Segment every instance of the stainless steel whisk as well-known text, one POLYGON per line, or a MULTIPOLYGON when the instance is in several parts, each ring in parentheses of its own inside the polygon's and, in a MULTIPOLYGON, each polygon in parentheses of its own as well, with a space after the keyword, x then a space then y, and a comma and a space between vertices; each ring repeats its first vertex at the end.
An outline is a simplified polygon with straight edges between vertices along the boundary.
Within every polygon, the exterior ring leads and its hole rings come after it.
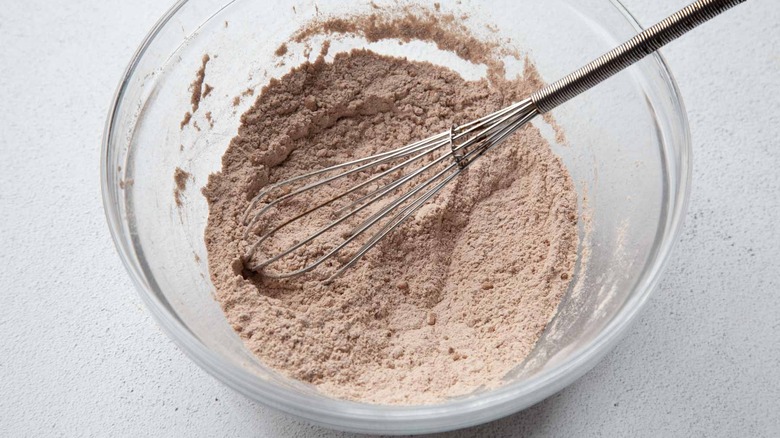
POLYGON ((353 265, 380 241, 444 188, 451 181, 487 151, 500 143, 539 114, 544 114, 652 53, 688 31, 745 0, 698 0, 567 76, 535 92, 528 98, 481 118, 400 148, 318 170, 268 185, 253 198, 244 215, 244 240, 250 244, 243 258, 245 268, 271 278, 288 278, 308 272, 324 264, 333 265, 332 259, 340 254, 342 263, 324 281, 328 283, 353 265), (279 242, 277 248, 271 243, 281 232, 307 216, 326 208, 330 209, 329 220, 301 241, 279 242), (314 197, 313 191, 345 180, 354 184, 336 196, 316 201, 314 206, 299 207, 290 218, 276 214, 281 207, 303 197, 314 197), (291 258, 296 268, 287 272, 275 272, 267 268, 285 258, 291 258), (328 248, 316 244, 317 240, 335 234, 339 237, 328 248), (261 258, 258 253, 264 245, 273 247, 264 250, 275 253, 261 258), (345 249, 351 244, 361 244, 354 252, 345 249), (260 226, 274 219, 279 219, 273 225, 260 226), (339 227, 348 230, 337 233, 339 227))

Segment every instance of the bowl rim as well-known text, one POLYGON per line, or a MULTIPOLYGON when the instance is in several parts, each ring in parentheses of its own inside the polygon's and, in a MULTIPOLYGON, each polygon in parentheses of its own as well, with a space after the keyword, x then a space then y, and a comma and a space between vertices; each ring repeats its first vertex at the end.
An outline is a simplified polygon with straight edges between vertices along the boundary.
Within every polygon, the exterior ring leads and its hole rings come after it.
MULTIPOLYGON (((668 262, 674 245, 679 239, 690 195, 692 169, 690 129, 684 105, 677 84, 661 54, 657 52, 649 57, 656 63, 668 86, 673 108, 683 134, 680 146, 679 160, 680 177, 668 220, 666 238, 660 240, 655 259, 635 288, 636 292, 624 304, 615 316, 590 343, 576 350, 569 359, 552 367, 525 381, 507 385, 476 396, 434 405, 404 406, 377 405, 334 399, 315 399, 260 380, 251 373, 212 353, 157 296, 145 281, 145 274, 135 258, 134 253, 122 227, 115 178, 112 173, 111 152, 115 132, 114 125, 133 73, 150 45, 163 28, 189 0, 178 0, 154 25, 133 55, 116 90, 105 125, 101 148, 101 191, 104 211, 112 239, 122 262, 139 294, 161 328, 198 366, 236 391, 259 403, 326 427, 347 431, 369 433, 421 433, 447 431, 482 424, 522 410, 559 391, 591 369, 622 337, 654 290, 668 262)), ((619 0, 609 0, 635 30, 642 31, 642 26, 619 0)), ((236 1, 230 0, 224 7, 236 1)))

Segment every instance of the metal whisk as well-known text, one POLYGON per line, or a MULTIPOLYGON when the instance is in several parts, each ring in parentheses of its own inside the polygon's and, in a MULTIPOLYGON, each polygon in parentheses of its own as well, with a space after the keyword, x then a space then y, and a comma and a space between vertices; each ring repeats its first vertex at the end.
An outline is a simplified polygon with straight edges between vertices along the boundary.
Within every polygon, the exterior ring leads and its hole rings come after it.
POLYGON ((250 244, 243 258, 245 268, 271 278, 288 278, 312 271, 319 266, 327 265, 332 268, 324 280, 327 284, 353 265, 379 242, 413 214, 477 159, 540 114, 544 114, 629 66, 695 27, 745 0, 699 0, 672 15, 569 75, 533 93, 529 98, 481 118, 400 148, 318 170, 266 186, 254 197, 244 215, 244 240, 250 244), (292 240, 281 231, 300 224, 302 218, 311 216, 316 212, 320 214, 316 230, 301 240, 292 240), (316 195, 316 191, 339 184, 349 186, 337 195, 322 199, 316 195), (286 272, 276 272, 268 267, 284 259, 296 267, 286 272), (334 258, 340 263, 333 271, 334 258))

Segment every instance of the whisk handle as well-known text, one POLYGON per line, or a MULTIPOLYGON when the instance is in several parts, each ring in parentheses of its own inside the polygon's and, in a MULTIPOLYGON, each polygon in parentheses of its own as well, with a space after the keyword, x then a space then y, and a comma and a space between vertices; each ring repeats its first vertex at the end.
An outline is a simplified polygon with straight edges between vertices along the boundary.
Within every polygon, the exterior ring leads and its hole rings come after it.
POLYGON ((540 113, 545 113, 587 90, 657 50, 661 47, 701 24, 746 0, 698 0, 660 22, 638 34, 624 43, 561 79, 535 92, 531 97, 540 113))

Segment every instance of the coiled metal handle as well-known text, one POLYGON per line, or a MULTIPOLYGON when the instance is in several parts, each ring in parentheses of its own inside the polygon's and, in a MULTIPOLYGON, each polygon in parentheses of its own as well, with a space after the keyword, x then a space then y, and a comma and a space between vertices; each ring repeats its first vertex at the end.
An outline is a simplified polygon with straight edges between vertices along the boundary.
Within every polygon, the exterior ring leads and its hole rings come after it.
POLYGON ((531 98, 540 113, 545 113, 587 90, 657 50, 664 45, 712 18, 747 0, 700 0, 693 3, 637 35, 626 42, 572 73, 532 94, 531 98))

